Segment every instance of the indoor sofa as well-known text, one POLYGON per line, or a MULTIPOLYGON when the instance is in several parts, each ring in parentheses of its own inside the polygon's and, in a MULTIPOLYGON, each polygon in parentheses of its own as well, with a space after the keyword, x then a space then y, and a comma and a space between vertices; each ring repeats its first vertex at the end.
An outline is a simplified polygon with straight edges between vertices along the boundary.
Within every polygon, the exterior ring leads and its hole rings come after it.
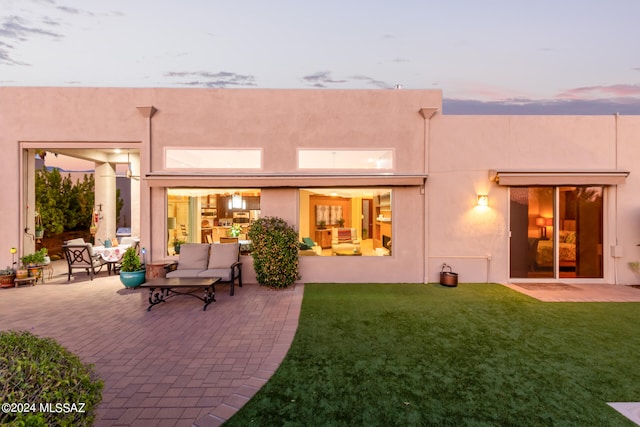
POLYGON ((217 243, 209 244, 191 243, 181 244, 179 257, 178 261, 168 265, 166 278, 207 278, 220 277, 219 283, 230 283, 230 295, 234 296, 234 284, 237 279, 238 285, 242 287, 241 263, 239 260, 239 243, 217 243))

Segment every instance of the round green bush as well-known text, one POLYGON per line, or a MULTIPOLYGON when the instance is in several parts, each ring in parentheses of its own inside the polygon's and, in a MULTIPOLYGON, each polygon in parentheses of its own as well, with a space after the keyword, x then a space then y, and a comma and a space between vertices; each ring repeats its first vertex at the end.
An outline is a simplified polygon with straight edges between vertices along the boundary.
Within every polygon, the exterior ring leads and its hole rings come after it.
POLYGON ((2 408, 0 415, 0 425, 33 426, 92 426, 95 416, 95 410, 101 399, 103 383, 94 372, 92 365, 82 363, 79 358, 52 339, 38 337, 26 331, 2 331, 0 335, 0 404, 2 408))
POLYGON ((252 243, 252 251, 253 265, 258 283, 262 285, 277 288, 285 288, 291 285, 300 278, 299 272, 298 245, 298 237, 296 232, 284 219, 266 216, 255 221, 251 226, 248 236, 252 243))

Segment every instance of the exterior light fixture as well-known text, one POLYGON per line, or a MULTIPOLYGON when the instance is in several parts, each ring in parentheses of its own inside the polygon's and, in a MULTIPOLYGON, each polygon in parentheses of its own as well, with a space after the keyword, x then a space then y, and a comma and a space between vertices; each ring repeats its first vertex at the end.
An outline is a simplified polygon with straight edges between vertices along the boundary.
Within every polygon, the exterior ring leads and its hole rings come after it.
POLYGON ((16 262, 15 259, 15 255, 17 252, 17 248, 13 247, 10 248, 10 252, 12 255, 12 266, 15 266, 16 262))
POLYGON ((488 206, 488 195, 484 194, 478 194, 477 197, 477 206, 488 206))

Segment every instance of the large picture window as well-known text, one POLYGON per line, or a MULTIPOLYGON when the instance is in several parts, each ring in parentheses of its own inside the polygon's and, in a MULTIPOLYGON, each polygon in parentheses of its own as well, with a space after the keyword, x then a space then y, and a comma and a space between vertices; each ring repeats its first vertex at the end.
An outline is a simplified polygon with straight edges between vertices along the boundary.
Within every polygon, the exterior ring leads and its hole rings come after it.
POLYGON ((300 190, 300 226, 301 256, 388 256, 392 254, 392 190, 388 188, 314 188, 300 190))
POLYGON ((225 238, 237 238, 241 245, 241 252, 250 250, 250 244, 247 240, 247 234, 252 222, 260 217, 260 189, 221 189, 199 188, 168 188, 167 193, 167 253, 172 255, 179 251, 176 247, 183 243, 216 243, 225 238))

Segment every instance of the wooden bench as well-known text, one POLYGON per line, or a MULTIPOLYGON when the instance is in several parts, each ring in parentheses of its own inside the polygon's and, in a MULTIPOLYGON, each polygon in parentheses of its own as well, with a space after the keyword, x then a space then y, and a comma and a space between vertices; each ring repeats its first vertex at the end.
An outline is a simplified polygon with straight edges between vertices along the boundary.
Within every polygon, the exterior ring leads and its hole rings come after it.
POLYGON ((37 277, 33 276, 34 277, 29 277, 18 279, 19 278, 14 279, 14 287, 18 287, 22 285, 26 285, 30 284, 32 286, 36 285, 37 277))

